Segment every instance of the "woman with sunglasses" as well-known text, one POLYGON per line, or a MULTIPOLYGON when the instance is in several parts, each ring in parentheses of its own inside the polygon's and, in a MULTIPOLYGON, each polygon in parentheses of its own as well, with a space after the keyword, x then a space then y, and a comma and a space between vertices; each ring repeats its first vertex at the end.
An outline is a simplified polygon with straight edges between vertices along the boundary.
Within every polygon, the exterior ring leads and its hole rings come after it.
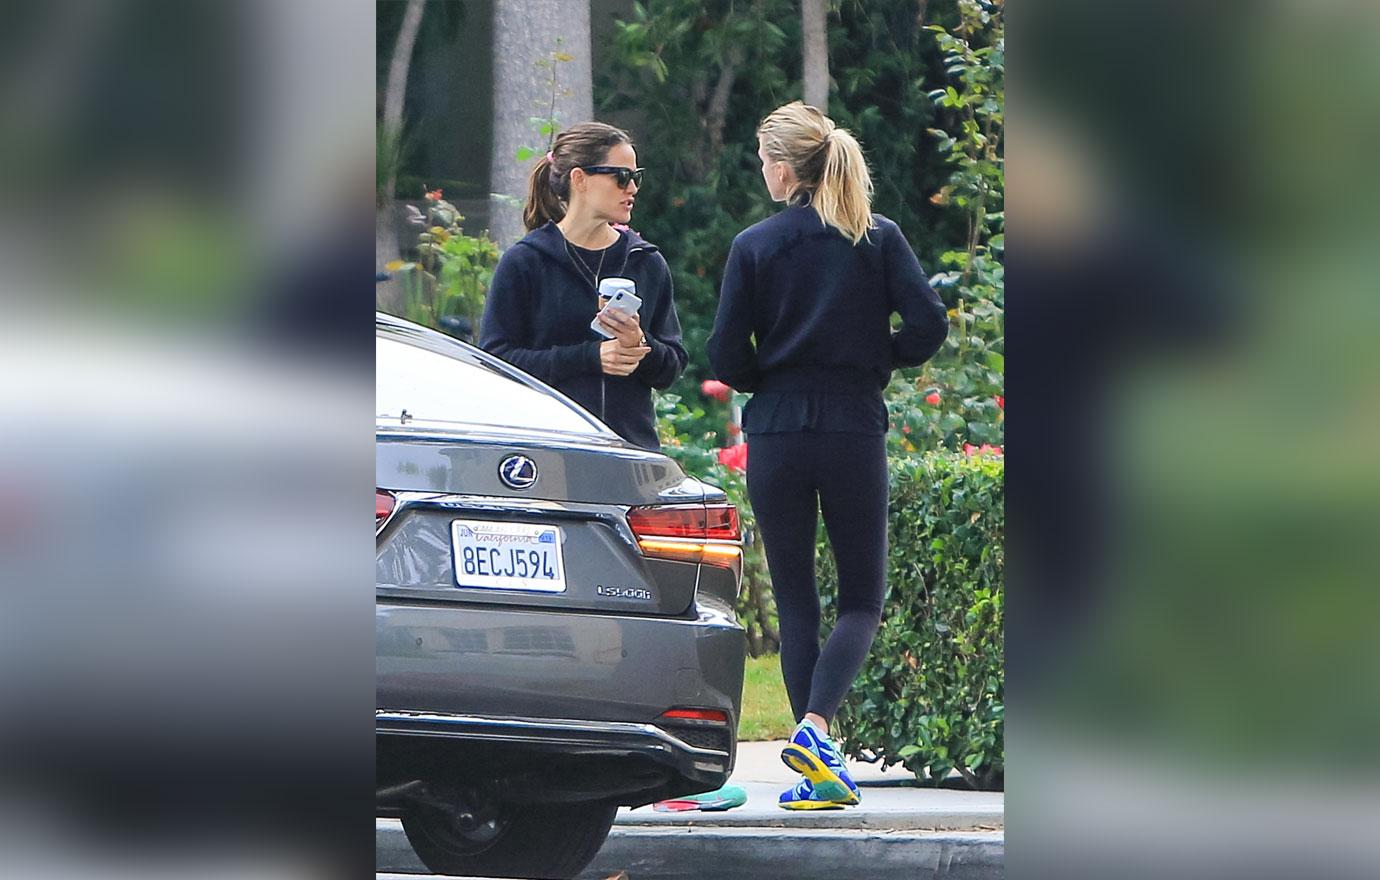
POLYGON ((779 616, 782 671, 793 712, 800 723, 781 757, 804 778, 778 800, 786 809, 828 809, 858 803, 861 797, 828 733, 830 723, 861 668, 879 626, 886 591, 888 488, 885 434, 889 425, 883 392, 895 368, 921 365, 936 353, 947 334, 947 313, 896 223, 871 211, 871 179, 858 141, 814 107, 796 101, 772 112, 758 125, 759 157, 768 193, 786 208, 736 236, 729 254, 707 356, 717 378, 740 391, 753 393, 742 418, 749 441, 747 487, 762 538, 779 616), (816 533, 821 512, 836 562, 838 584, 837 623, 820 649, 821 612, 815 577, 816 533), (892 332, 891 314, 900 314, 902 327, 892 332))
POLYGON ((564 392, 596 415, 624 439, 642 448, 659 449, 650 389, 667 389, 685 368, 687 357, 674 301, 670 270, 658 249, 627 227, 643 175, 629 134, 609 125, 589 121, 564 130, 531 172, 524 221, 529 233, 503 254, 491 282, 480 334, 480 346, 564 392), (598 318, 612 339, 590 328, 601 307, 600 282, 610 277, 632 280, 642 306, 630 318, 611 311, 598 318))

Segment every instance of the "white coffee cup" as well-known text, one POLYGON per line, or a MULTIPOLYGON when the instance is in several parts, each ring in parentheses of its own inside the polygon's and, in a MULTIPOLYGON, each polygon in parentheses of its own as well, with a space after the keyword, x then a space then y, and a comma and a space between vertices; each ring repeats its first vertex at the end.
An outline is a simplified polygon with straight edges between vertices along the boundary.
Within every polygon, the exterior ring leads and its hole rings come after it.
POLYGON ((599 308, 602 309, 613 296, 620 290, 636 295, 636 284, 632 279, 613 277, 602 279, 599 283, 599 308))

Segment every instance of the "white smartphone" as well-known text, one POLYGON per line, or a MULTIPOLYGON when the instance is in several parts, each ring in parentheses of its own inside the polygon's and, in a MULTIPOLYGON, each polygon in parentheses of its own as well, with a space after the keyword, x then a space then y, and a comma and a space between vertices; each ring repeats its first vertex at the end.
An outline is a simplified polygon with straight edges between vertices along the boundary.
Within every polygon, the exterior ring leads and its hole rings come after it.
MULTIPOLYGON (((599 315, 609 311, 617 311, 627 315, 638 314, 642 301, 636 294, 626 290, 620 289, 613 292, 606 305, 600 310, 599 315)), ((597 314, 590 327, 606 338, 614 338, 615 334, 607 330, 599 321, 597 314)))

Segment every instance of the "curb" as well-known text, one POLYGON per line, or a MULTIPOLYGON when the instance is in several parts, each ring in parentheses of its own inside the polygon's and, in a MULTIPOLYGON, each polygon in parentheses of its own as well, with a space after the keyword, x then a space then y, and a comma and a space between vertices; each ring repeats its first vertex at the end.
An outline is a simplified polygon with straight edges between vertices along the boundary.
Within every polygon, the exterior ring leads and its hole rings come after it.
POLYGON ((778 815, 736 814, 732 811, 717 813, 657 813, 647 806, 631 812, 620 811, 615 821, 614 831, 624 828, 690 828, 707 830, 720 828, 799 829, 825 829, 843 831, 904 832, 924 831, 933 832, 955 831, 992 832, 1004 829, 1004 810, 950 810, 866 812, 860 810, 797 812, 779 811, 778 815))
MULTIPOLYGON (((636 880, 700 880, 709 873, 718 880, 751 880, 788 875, 794 880, 933 880, 997 880, 1003 876, 1004 836, 1002 832, 881 832, 869 830, 821 829, 666 827, 617 825, 593 863, 580 876, 582 880, 602 880, 623 870, 636 880)), ((395 819, 376 821, 376 871, 405 874, 426 873, 395 819)))
POLYGON ((1004 836, 1001 832, 935 833, 857 831, 853 830, 810 831, 770 828, 667 828, 618 826, 580 880, 602 880, 622 870, 638 880, 700 880, 709 873, 718 880, 751 880, 788 875, 794 880, 922 880, 994 880, 1003 876, 1004 836))

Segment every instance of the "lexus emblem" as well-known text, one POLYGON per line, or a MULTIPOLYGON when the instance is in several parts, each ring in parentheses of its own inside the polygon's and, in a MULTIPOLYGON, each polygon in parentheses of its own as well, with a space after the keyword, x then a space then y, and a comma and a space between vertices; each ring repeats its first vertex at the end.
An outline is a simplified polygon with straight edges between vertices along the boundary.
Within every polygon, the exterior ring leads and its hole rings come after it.
POLYGON ((524 490, 531 488, 537 480, 537 469, 533 460, 523 455, 511 455, 500 462, 499 473, 502 482, 513 489, 524 490))

